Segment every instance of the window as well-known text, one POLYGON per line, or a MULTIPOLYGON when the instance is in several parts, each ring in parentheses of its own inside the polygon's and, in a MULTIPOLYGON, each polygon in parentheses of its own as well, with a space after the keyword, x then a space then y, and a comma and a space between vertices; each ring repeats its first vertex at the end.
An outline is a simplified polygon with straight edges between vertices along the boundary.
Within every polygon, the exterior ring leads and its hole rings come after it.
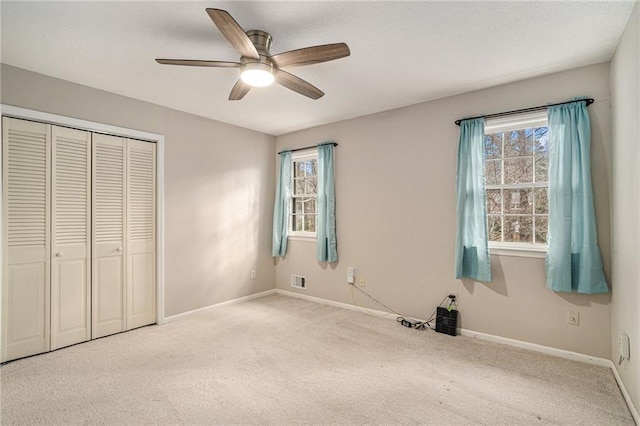
POLYGON ((316 208, 317 198, 317 185, 318 163, 317 151, 292 155, 292 193, 289 235, 291 236, 316 237, 317 212, 316 208))
POLYGON ((544 251, 547 247, 548 211, 548 173, 549 155, 547 118, 546 111, 487 121, 485 128, 484 150, 485 176, 489 247, 493 249, 518 249, 544 251))

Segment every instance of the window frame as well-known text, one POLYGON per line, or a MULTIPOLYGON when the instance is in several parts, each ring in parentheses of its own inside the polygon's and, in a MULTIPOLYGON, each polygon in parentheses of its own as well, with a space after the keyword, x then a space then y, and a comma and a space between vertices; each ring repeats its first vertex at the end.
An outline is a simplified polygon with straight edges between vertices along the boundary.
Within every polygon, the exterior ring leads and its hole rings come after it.
MULTIPOLYGON (((303 161, 311 159, 315 159, 317 164, 318 158, 318 151, 316 147, 311 149, 292 153, 291 158, 291 196, 288 215, 288 228, 287 237, 292 239, 311 240, 317 238, 317 231, 311 232, 305 231, 294 231, 293 229, 294 207, 296 198, 312 198, 317 200, 317 194, 305 194, 302 196, 296 196, 295 191, 295 161, 303 161)), ((317 230, 317 202, 316 200, 315 229, 317 230)), ((316 186, 317 184, 317 173, 316 175, 316 186)))
MULTIPOLYGON (((548 123, 547 110, 539 111, 520 114, 512 116, 487 119, 485 123, 484 135, 515 130, 520 130, 529 128, 548 127, 548 123)), ((531 243, 496 241, 488 241, 488 246, 490 254, 520 257, 526 257, 545 258, 548 248, 548 243, 531 243)), ((549 187, 549 179, 545 182, 537 182, 506 184, 504 183, 487 185, 485 178, 485 198, 488 190, 495 189, 501 189, 504 198, 504 191, 509 189, 528 188, 536 189, 549 187)), ((534 150, 532 163, 533 173, 533 180, 535 180, 535 166, 536 156, 534 150)), ((503 222, 505 217, 504 208, 504 199, 502 199, 501 215, 503 222)), ((532 206, 532 214, 527 216, 536 217, 535 206, 532 206)), ((504 163, 504 147, 502 147, 501 156, 501 162, 504 163)), ((501 167, 501 176, 504 181, 504 167, 501 167)), ((490 215, 487 208, 486 214, 488 227, 488 219, 490 215)), ((535 221, 532 231, 535 237, 535 221)))

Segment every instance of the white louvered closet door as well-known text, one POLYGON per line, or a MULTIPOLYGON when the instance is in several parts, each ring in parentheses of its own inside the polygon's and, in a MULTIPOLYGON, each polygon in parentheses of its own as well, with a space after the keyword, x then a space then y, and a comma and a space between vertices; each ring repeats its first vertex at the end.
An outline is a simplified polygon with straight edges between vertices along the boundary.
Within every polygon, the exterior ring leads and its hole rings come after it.
POLYGON ((126 328, 130 329, 156 323, 155 249, 155 143, 127 140, 127 243, 126 247, 127 259, 127 315, 126 328))
POLYGON ((47 351, 50 347, 50 189, 51 146, 49 125, 8 118, 3 118, 3 181, 4 253, 2 279, 2 349, 0 357, 2 362, 47 351))
POLYGON ((89 340, 91 336, 91 277, 90 273, 91 199, 90 195, 91 183, 91 133, 62 127, 52 126, 52 227, 51 324, 51 350, 89 340))
POLYGON ((93 188, 92 192, 93 206, 93 224, 92 229, 93 239, 92 324, 92 339, 126 330, 126 289, 125 285, 126 259, 125 246, 126 224, 125 220, 126 198, 125 184, 126 180, 126 139, 99 134, 93 134, 93 188))

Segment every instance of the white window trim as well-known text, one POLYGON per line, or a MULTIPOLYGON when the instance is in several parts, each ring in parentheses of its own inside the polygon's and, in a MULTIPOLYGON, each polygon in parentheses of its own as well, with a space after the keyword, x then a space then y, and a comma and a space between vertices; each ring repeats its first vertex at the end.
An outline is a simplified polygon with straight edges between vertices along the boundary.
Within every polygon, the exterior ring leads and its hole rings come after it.
POLYGON ((485 122, 485 134, 490 133, 495 133, 526 128, 548 126, 547 110, 518 114, 517 115, 487 119, 485 122))
POLYGON ((316 240, 316 234, 310 233, 305 233, 306 234, 311 234, 309 235, 299 235, 304 233, 301 232, 299 232, 293 235, 288 235, 288 240, 295 241, 300 241, 315 242, 316 240))
POLYGON ((546 254, 549 246, 542 244, 531 244, 513 243, 497 242, 491 241, 488 245, 490 255, 538 258, 546 258, 546 254))
MULTIPOLYGON (((298 231, 293 231, 289 230, 288 238, 305 240, 310 239, 316 239, 318 233, 314 232, 298 231)), ((291 221, 290 219, 289 222, 291 221)))
MULTIPOLYGON (((293 203, 294 195, 293 179, 294 171, 292 166, 292 189, 291 202, 289 208, 288 219, 287 238, 293 240, 307 241, 316 240, 317 236, 317 232, 295 231, 292 230, 292 225, 291 221, 293 216, 291 207, 293 203)), ((318 159, 318 153, 317 148, 311 148, 311 149, 293 153, 291 159, 293 166, 293 162, 308 159, 318 159)))
MULTIPOLYGON (((532 112, 486 120, 485 125, 485 134, 501 132, 531 127, 537 127, 548 126, 547 110, 532 112)), ((502 242, 492 241, 488 243, 489 252, 491 255, 521 257, 538 258, 546 258, 546 254, 548 249, 548 244, 534 244, 510 242, 502 242)), ((514 188, 521 187, 525 188, 534 187, 548 187, 548 183, 541 185, 537 183, 528 183, 524 184, 518 184, 508 185, 509 188, 514 188)), ((504 189, 505 185, 486 185, 484 189, 504 189)))

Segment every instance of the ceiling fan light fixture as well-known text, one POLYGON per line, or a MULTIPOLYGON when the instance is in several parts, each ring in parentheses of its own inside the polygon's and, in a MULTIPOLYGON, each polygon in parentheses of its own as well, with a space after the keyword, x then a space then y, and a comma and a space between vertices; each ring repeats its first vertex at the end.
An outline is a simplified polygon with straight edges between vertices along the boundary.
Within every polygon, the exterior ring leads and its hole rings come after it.
POLYGON ((288 51, 274 55, 269 54, 272 38, 270 34, 261 30, 253 30, 245 31, 226 10, 212 8, 206 8, 207 13, 217 28, 237 52, 241 54, 239 62, 181 59, 156 59, 157 63, 171 65, 228 68, 240 68, 240 77, 233 87, 228 98, 231 102, 241 100, 254 87, 264 87, 276 82, 286 88, 314 100, 321 98, 325 93, 305 80, 282 69, 288 67, 307 65, 331 61, 349 56, 350 50, 346 43, 336 43, 312 46, 288 51))
POLYGON ((274 83, 274 78, 273 69, 271 65, 259 62, 254 63, 249 63, 245 65, 242 71, 241 76, 242 81, 254 87, 264 87, 274 83))

